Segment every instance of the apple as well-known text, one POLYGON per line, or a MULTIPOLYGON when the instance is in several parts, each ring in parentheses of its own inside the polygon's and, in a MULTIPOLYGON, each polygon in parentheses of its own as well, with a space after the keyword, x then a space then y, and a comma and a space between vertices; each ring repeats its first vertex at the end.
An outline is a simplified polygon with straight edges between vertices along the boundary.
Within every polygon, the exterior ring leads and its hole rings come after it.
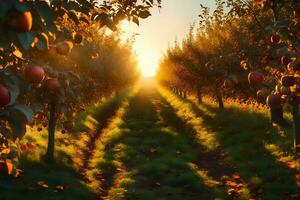
POLYGON ((45 83, 44 83, 47 89, 47 90, 51 91, 55 91, 59 89, 61 86, 60 81, 59 83, 58 79, 54 78, 52 78, 45 80, 45 83))
POLYGON ((258 72, 251 72, 250 74, 249 72, 248 79, 249 83, 252 84, 262 84, 264 80, 264 75, 262 73, 258 72))
POLYGON ((282 56, 280 60, 282 62, 280 63, 286 66, 291 62, 292 62, 292 59, 288 57, 284 56, 282 56))
POLYGON ((226 79, 223 84, 224 88, 232 88, 234 85, 233 81, 228 79, 226 79))
POLYGON ((274 94, 270 94, 267 98, 266 102, 268 106, 274 108, 281 107, 282 102, 281 95, 282 94, 275 93, 277 94, 272 93, 274 94))
POLYGON ((57 45, 57 52, 62 55, 68 55, 73 47, 73 43, 69 41, 66 41, 62 42, 58 44, 57 45))
POLYGON ((281 38, 280 35, 276 34, 272 36, 271 37, 271 42, 274 44, 279 44, 281 42, 281 38))
POLYGON ((300 69, 300 59, 298 58, 294 60, 287 65, 289 66, 287 66, 289 71, 299 71, 300 69))
POLYGON ((257 96, 258 101, 261 102, 265 102, 267 97, 269 94, 269 90, 265 88, 258 90, 256 94, 257 96))
POLYGON ((8 88, 2 85, 0 85, 0 107, 3 107, 9 104, 11 99, 10 93, 8 88))
POLYGON ((43 80, 45 76, 45 72, 43 68, 39 66, 27 66, 24 70, 24 72, 26 80, 27 80, 32 83, 39 83, 43 81, 41 80, 43 80))
POLYGON ((31 31, 32 27, 32 21, 33 21, 31 12, 27 11, 23 13, 18 12, 14 13, 10 22, 9 23, 12 29, 16 31, 23 32, 27 32, 31 31))
POLYGON ((296 81, 295 77, 294 76, 286 75, 287 76, 282 76, 281 80, 281 84, 286 87, 289 87, 294 85, 296 81))

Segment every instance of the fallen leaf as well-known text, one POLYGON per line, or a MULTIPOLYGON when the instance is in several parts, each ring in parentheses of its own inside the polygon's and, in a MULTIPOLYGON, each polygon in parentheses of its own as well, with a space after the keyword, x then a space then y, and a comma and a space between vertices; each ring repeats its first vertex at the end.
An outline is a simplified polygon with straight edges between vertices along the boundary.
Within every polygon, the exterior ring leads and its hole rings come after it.
POLYGON ((237 180, 239 180, 241 177, 237 174, 233 174, 232 177, 232 179, 237 180))
POLYGON ((46 183, 42 181, 38 181, 37 183, 36 181, 36 184, 39 188, 44 189, 48 189, 49 187, 46 183))
POLYGON ((61 185, 58 185, 55 187, 57 191, 64 191, 65 190, 65 186, 61 185))

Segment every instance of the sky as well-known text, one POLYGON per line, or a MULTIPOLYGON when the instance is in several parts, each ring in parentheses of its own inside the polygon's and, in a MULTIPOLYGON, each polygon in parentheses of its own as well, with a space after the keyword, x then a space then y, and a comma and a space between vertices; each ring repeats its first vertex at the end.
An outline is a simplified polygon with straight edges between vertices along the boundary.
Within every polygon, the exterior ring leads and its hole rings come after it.
POLYGON ((159 60, 166 49, 173 44, 175 40, 181 41, 188 32, 191 24, 198 23, 199 19, 198 15, 200 14, 200 3, 204 4, 205 6, 214 7, 214 0, 163 0, 162 7, 159 11, 158 8, 152 9, 152 16, 144 20, 141 20, 139 26, 135 25, 136 24, 125 22, 121 24, 124 31, 124 39, 135 33, 140 34, 136 37, 136 41, 133 47, 137 55, 140 69, 143 76, 154 76, 158 66, 159 60))

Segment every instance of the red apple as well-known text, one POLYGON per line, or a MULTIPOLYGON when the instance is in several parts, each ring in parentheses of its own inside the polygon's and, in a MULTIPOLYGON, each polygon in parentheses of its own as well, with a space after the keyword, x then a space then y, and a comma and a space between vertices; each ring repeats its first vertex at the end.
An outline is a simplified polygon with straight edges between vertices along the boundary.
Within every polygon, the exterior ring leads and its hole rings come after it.
POLYGON ((265 102, 267 97, 269 94, 269 90, 265 88, 258 90, 256 94, 257 94, 257 98, 259 102, 265 102))
POLYGON ((289 87, 294 85, 296 81, 295 77, 294 76, 286 75, 287 76, 282 76, 281 80, 281 84, 286 87, 289 87))
POLYGON ((31 12, 27 11, 23 13, 21 13, 17 12, 13 14, 12 18, 9 22, 10 25, 13 30, 23 32, 29 32, 32 28, 32 16, 31 12))
POLYGON ((288 67, 288 70, 293 71, 299 71, 300 69, 300 59, 298 58, 293 61, 289 63, 287 67, 288 67))
POLYGON ((280 63, 286 66, 291 62, 292 62, 292 59, 288 57, 282 56, 280 60, 282 62, 280 63))
POLYGON ((43 78, 44 80, 45 73, 44 69, 42 67, 38 66, 27 66, 24 71, 25 77, 29 82, 34 83, 38 83, 42 82, 43 78))
POLYGON ((0 107, 3 107, 9 104, 11 99, 10 93, 8 88, 2 85, 0 85, 0 107))
POLYGON ((271 37, 271 42, 274 44, 279 44, 281 42, 281 38, 280 35, 276 34, 272 36, 271 37))
POLYGON ((59 83, 58 79, 54 78, 49 79, 45 80, 45 83, 44 83, 47 89, 47 90, 51 91, 55 91, 59 89, 61 86, 60 81, 59 83))
POLYGON ((226 79, 223 84, 224 88, 232 88, 234 85, 233 81, 228 79, 226 79))
POLYGON ((275 108, 277 107, 281 107, 282 102, 281 95, 282 94, 270 94, 267 98, 266 102, 269 107, 275 108))
POLYGON ((248 79, 249 83, 252 84, 262 84, 264 80, 264 75, 262 73, 258 72, 251 72, 250 74, 249 72, 248 79))

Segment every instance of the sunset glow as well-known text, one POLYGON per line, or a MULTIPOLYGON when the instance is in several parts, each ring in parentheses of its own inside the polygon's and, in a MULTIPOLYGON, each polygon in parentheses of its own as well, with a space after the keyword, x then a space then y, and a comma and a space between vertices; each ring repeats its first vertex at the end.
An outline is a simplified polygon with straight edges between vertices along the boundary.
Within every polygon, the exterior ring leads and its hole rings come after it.
POLYGON ((134 44, 134 49, 138 57, 139 66, 142 76, 155 76, 162 53, 165 49, 177 39, 181 40, 188 31, 191 24, 198 22, 199 18, 198 16, 200 8, 200 4, 202 3, 209 6, 214 7, 214 1, 194 0, 189 0, 189 2, 182 0, 167 0, 163 2, 163 9, 159 10, 156 7, 152 12, 152 16, 146 20, 140 20, 140 25, 138 26, 133 23, 123 22, 121 26, 123 33, 122 37, 125 39, 130 37, 134 34, 136 34, 136 40, 134 44))

